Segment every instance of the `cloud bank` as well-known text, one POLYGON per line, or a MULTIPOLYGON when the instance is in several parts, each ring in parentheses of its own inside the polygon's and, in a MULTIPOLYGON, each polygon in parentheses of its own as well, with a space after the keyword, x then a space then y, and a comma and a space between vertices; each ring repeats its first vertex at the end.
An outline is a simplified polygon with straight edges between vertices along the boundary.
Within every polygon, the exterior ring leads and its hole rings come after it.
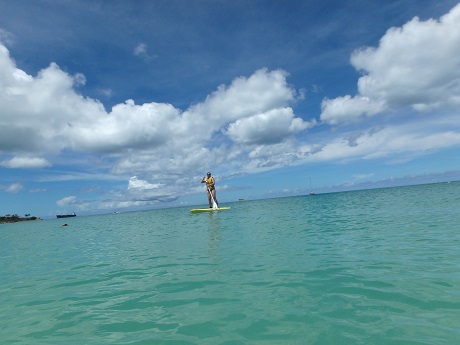
POLYGON ((229 86, 221 85, 201 103, 193 105, 184 111, 165 103, 148 103, 137 105, 132 99, 116 105, 108 112, 98 100, 84 97, 76 92, 77 86, 85 82, 85 78, 80 73, 72 76, 63 71, 53 62, 34 77, 17 68, 6 47, 2 45, 0 51, 1 82, 0 87, 1 126, 0 133, 0 153, 15 155, 1 164, 5 167, 46 167, 52 163, 40 155, 57 155, 64 150, 111 155, 118 158, 113 168, 113 173, 132 173, 150 171, 175 171, 178 167, 169 163, 172 157, 181 162, 182 170, 196 170, 201 164, 203 154, 211 155, 213 150, 231 151, 231 145, 248 144, 266 144, 279 143, 308 128, 311 124, 296 116, 289 105, 295 98, 296 92, 286 83, 286 72, 279 70, 269 71, 263 68, 247 78, 238 76, 229 86))

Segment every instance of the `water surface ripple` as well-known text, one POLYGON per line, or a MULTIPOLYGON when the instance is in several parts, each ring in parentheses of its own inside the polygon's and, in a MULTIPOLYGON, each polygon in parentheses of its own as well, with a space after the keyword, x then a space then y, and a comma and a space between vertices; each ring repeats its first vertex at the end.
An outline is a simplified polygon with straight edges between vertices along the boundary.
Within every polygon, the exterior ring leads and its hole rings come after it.
POLYGON ((191 214, 184 208, 83 217, 66 220, 68 227, 61 227, 62 220, 53 220, 0 225, 0 309, 0 344, 7 344, 280 344, 455 344, 460 337, 460 182, 231 203, 229 211, 206 214, 191 214))

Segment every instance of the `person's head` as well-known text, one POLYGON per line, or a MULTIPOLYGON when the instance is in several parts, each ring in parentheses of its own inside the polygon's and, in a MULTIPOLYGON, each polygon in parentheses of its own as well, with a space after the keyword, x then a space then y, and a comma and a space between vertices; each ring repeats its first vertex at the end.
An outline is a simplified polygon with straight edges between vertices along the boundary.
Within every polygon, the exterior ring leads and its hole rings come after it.
POLYGON ((208 172, 207 175, 207 177, 211 177, 211 172, 208 172))

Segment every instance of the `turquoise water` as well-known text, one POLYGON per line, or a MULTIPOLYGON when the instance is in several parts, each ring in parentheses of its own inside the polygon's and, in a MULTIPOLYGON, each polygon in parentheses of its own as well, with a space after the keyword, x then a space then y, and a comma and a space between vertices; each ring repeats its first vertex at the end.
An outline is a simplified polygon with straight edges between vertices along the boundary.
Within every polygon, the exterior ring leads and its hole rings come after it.
POLYGON ((460 183, 438 184, 230 203, 231 210, 214 213, 190 214, 187 208, 181 208, 0 225, 0 344, 11 344, 320 344, 455 344, 460 338, 460 183))

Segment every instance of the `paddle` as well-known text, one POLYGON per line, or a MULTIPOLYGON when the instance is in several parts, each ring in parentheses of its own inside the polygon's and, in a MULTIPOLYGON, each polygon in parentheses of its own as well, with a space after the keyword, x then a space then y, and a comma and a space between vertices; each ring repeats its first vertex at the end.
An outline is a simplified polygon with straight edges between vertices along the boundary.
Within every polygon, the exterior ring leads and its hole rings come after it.
POLYGON ((218 208, 216 201, 214 199, 213 194, 212 194, 210 189, 208 187, 208 192, 210 195, 212 201, 213 207, 211 208, 216 209, 218 208))

